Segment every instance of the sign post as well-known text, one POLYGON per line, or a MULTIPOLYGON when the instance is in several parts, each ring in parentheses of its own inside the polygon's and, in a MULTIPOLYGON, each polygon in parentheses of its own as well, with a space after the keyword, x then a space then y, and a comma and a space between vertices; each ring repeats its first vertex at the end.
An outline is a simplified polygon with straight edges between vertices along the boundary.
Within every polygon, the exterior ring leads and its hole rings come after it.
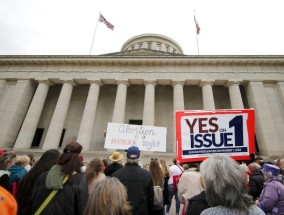
POLYGON ((225 154, 236 160, 250 160, 250 153, 254 153, 254 109, 245 109, 243 110, 227 110, 205 111, 176 111, 176 141, 177 161, 180 163, 185 162, 202 161, 208 157, 218 154, 225 154))

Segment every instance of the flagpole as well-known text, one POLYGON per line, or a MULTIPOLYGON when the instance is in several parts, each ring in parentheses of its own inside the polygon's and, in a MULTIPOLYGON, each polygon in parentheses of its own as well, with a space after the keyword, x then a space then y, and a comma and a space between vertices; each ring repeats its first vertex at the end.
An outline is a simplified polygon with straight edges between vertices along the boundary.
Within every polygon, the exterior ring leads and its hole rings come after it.
MULTIPOLYGON (((196 38, 197 46, 198 56, 199 54, 199 47, 198 36, 198 32, 196 29, 196 38)), ((197 22, 197 20, 196 22, 195 11, 194 9, 194 16, 195 26, 197 22)))
POLYGON ((196 36, 197 46, 198 56, 199 54, 199 49, 198 36, 197 32, 196 31, 196 36))
POLYGON ((97 20, 96 26, 94 32, 92 41, 91 46, 89 53, 90 56, 91 54, 93 45, 95 36, 96 34, 96 32, 99 20, 101 13, 99 13, 99 18, 97 20))

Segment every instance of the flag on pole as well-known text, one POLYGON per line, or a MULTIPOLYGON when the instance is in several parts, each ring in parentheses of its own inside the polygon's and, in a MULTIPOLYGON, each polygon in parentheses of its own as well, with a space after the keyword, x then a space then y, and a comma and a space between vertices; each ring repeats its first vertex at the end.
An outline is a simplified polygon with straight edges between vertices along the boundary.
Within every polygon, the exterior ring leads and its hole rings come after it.
POLYGON ((100 14, 99 21, 99 22, 103 22, 107 27, 108 28, 112 30, 114 30, 114 25, 113 25, 109 22, 100 14))
POLYGON ((196 27, 196 31, 199 36, 200 30, 200 28, 195 16, 194 14, 194 20, 196 27))

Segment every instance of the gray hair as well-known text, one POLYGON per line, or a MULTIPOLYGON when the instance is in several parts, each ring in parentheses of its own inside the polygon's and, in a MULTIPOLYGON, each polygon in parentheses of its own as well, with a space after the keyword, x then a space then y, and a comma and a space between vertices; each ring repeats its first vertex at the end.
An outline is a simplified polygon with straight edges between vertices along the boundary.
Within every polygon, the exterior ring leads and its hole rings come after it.
POLYGON ((131 164, 135 164, 133 163, 139 164, 139 158, 135 159, 134 159, 127 158, 127 163, 131 164))
POLYGON ((206 196, 208 203, 211 207, 220 205, 228 208, 232 208, 237 209, 243 211, 248 211, 250 206, 254 204, 251 196, 248 195, 245 187, 246 181, 245 175, 238 163, 230 157, 223 155, 217 155, 209 158, 203 161, 200 166, 200 171, 204 184, 206 196))

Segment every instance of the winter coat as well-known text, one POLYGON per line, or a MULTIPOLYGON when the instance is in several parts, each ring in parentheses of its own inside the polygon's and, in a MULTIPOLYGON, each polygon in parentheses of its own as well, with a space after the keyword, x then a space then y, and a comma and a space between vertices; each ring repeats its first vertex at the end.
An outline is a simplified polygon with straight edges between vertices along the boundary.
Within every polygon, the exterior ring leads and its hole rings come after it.
POLYGON ((249 193, 254 199, 254 200, 260 196, 262 189, 263 191, 264 181, 265 181, 263 175, 260 173, 255 173, 251 175, 249 181, 249 193))
POLYGON ((23 166, 16 164, 13 165, 13 166, 8 169, 8 171, 12 174, 10 175, 9 188, 10 192, 14 195, 16 195, 17 187, 20 181, 24 176, 27 172, 27 171, 23 166))
POLYGON ((193 197, 188 200, 188 206, 186 210, 186 215, 200 215, 202 211, 208 208, 209 207, 206 198, 205 191, 202 191, 201 193, 193 197))
POLYGON ((128 200, 133 208, 133 215, 148 215, 152 211, 154 203, 154 195, 153 184, 152 179, 150 173, 146 170, 142 168, 136 163, 126 163, 126 165, 121 169, 115 172, 112 176, 119 179, 124 185, 127 188, 128 200))
MULTIPOLYGON (((62 186, 63 177, 58 176, 55 172, 53 166, 50 171, 43 173, 37 180, 34 187, 32 196, 31 200, 32 210, 32 214, 34 214, 52 191, 54 188, 59 190, 40 215, 54 215, 52 214, 61 215, 79 215, 83 214, 88 198, 88 188, 87 181, 85 175, 81 173, 77 173, 72 176, 72 182, 68 181, 62 186)), ((59 166, 58 164, 54 166, 59 166)))
POLYGON ((284 213, 284 185, 280 182, 271 180, 266 183, 265 182, 265 186, 260 196, 259 201, 259 206, 263 211, 267 212, 274 211, 272 212, 279 211, 277 212, 279 215, 283 215, 284 213))
POLYGON ((113 163, 109 165, 105 168, 105 175, 108 176, 112 176, 113 173, 118 170, 124 167, 123 166, 123 165, 116 162, 113 163))
POLYGON ((203 215, 265 215, 265 213, 259 208, 255 205, 252 205, 249 209, 248 213, 242 212, 241 214, 240 211, 238 209, 230 208, 225 207, 221 206, 212 207, 205 210, 200 214, 203 215))
POLYGON ((4 187, 6 190, 9 190, 10 172, 5 170, 0 170, 0 186, 4 187))

